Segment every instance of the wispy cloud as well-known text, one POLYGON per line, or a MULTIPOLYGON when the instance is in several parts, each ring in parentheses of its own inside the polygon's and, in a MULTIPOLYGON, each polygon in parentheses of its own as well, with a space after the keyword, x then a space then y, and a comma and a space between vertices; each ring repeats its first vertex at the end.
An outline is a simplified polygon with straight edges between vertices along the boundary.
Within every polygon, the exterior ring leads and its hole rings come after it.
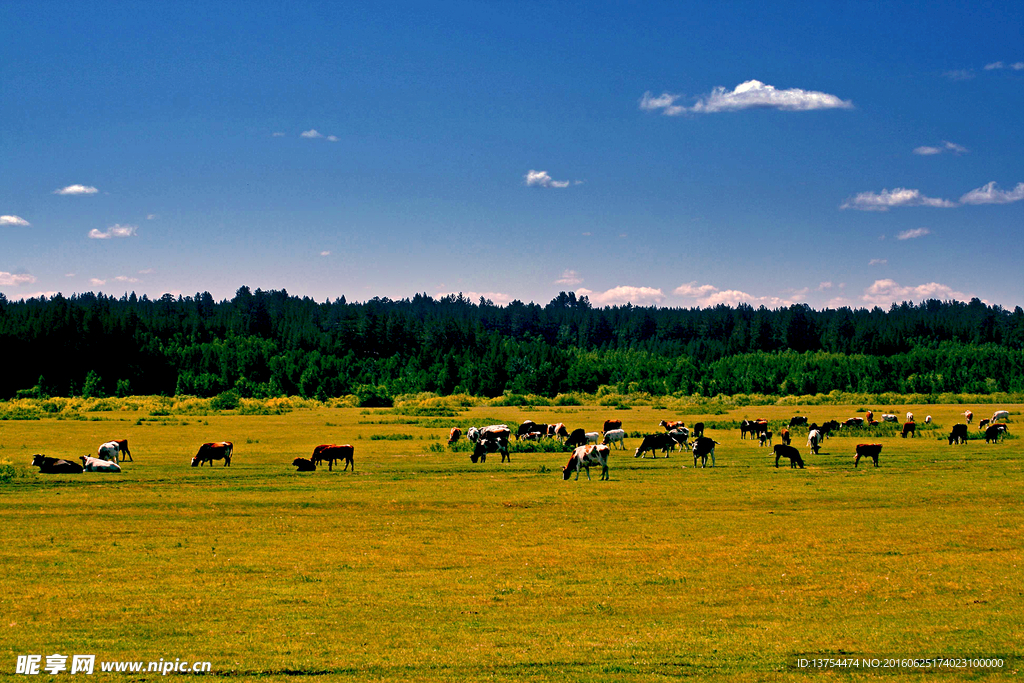
POLYGON ((957 206, 955 202, 944 199, 926 197, 917 189, 896 188, 892 190, 883 189, 880 193, 868 192, 862 192, 846 200, 839 209, 853 209, 865 211, 887 211, 891 208, 909 206, 924 206, 948 208, 957 206))
POLYGON ((274 132, 273 134, 272 132, 272 137, 284 137, 286 134, 283 132, 274 132))
POLYGON ((981 187, 973 190, 967 193, 961 197, 960 202, 964 204, 978 205, 981 204, 1001 204, 1012 203, 1024 199, 1024 183, 1018 183, 1012 191, 1003 191, 998 189, 995 180, 981 187))
POLYGON ((926 156, 937 155, 946 152, 951 152, 957 155, 966 154, 969 150, 961 145, 948 141, 943 141, 940 146, 922 146, 918 147, 913 150, 914 154, 926 156))
POLYGON ((698 285, 695 281, 678 286, 673 292, 676 296, 694 299, 698 306, 705 307, 712 307, 721 304, 727 304, 735 306, 741 303, 753 304, 777 307, 789 305, 796 302, 791 300, 773 296, 757 296, 738 290, 722 290, 710 284, 698 285))
POLYGON ((714 113, 736 111, 754 108, 767 108, 785 111, 805 111, 825 109, 853 109, 852 102, 824 92, 804 90, 799 88, 780 89, 757 80, 750 80, 737 85, 731 92, 721 86, 715 87, 709 95, 699 98, 693 106, 687 107, 676 103, 682 96, 666 93, 656 96, 646 91, 640 101, 640 108, 647 111, 661 111, 666 115, 672 116, 688 113, 714 113))
POLYGON ((468 291, 464 292, 440 292, 435 295, 440 299, 447 296, 461 294, 466 298, 475 303, 482 297, 487 300, 491 301, 496 304, 502 305, 510 303, 513 299, 511 295, 499 292, 485 292, 468 291))
POLYGON ((822 291, 830 289, 833 287, 833 283, 830 281, 825 282, 821 282, 818 287, 818 291, 822 291))
POLYGON ((117 276, 113 279, 118 282, 135 283, 141 282, 136 278, 123 275, 120 276, 117 276))
POLYGON ((11 300, 18 301, 41 298, 49 298, 54 296, 59 292, 53 291, 37 291, 37 292, 22 294, 17 294, 10 296, 11 300))
POLYGON ((580 284, 585 280, 574 270, 567 270, 562 273, 561 277, 554 282, 554 284, 573 286, 580 284))
POLYGON ((324 136, 315 129, 311 129, 300 133, 300 137, 310 139, 323 138, 324 136))
POLYGON ((98 193, 98 189, 94 187, 78 184, 74 184, 53 191, 53 194, 64 195, 89 195, 98 193))
POLYGON ((30 224, 28 221, 21 217, 16 215, 0 215, 0 226, 29 226, 30 224))
POLYGON ((883 265, 887 264, 887 259, 881 259, 875 258, 870 260, 868 265, 871 266, 879 265, 883 265))
POLYGON ((931 231, 927 228, 923 227, 921 228, 909 229, 901 232, 897 235, 897 239, 901 241, 906 240, 919 238, 930 234, 931 231))
POLYGON ((328 135, 326 139, 331 142, 338 142, 339 140, 338 136, 332 135, 328 135))
POLYGON ((869 304, 880 306, 907 301, 922 301, 930 299, 968 301, 971 296, 940 283, 932 282, 915 286, 903 286, 891 279, 876 280, 876 281, 864 291, 861 299, 869 304))
POLYGON ((1010 69, 1019 71, 1024 69, 1024 62, 1019 62, 1007 64, 1001 61, 998 61, 985 65, 984 69, 988 71, 993 70, 1010 69))
POLYGON ((156 271, 152 268, 149 268, 138 271, 138 274, 142 275, 146 275, 154 273, 156 271))
POLYGON ((0 271, 0 285, 5 286, 18 286, 26 284, 30 284, 36 282, 36 278, 29 274, 16 274, 0 271))
POLYGON ((325 250, 326 251, 321 251, 320 254, 321 257, 326 257, 331 255, 331 251, 325 250))
POLYGON ((158 218, 158 214, 148 214, 147 213, 146 220, 153 220, 158 218))
POLYGON ((76 275, 75 273, 71 272, 65 274, 65 277, 69 278, 71 277, 75 277, 76 275))
POLYGON ((575 292, 581 296, 587 296, 591 302, 600 306, 619 305, 629 303, 637 305, 652 305, 660 303, 665 297, 663 290, 648 287, 618 286, 602 292, 596 292, 582 287, 575 292))
POLYGON ((536 187, 559 188, 565 188, 571 185, 580 185, 583 181, 578 180, 574 181, 563 181, 555 180, 549 175, 547 171, 538 171, 530 169, 524 176, 526 186, 536 187))
POLYGON ((963 81, 973 79, 975 75, 974 71, 970 69, 960 69, 943 72, 943 76, 954 81, 963 81))
POLYGON ((106 284, 106 280, 95 278, 90 278, 89 282, 93 286, 102 286, 102 285, 106 284))
POLYGON ((136 235, 137 227, 132 225, 124 225, 116 224, 111 226, 105 231, 101 231, 97 229, 93 229, 88 233, 88 237, 92 239, 106 239, 131 237, 136 235))

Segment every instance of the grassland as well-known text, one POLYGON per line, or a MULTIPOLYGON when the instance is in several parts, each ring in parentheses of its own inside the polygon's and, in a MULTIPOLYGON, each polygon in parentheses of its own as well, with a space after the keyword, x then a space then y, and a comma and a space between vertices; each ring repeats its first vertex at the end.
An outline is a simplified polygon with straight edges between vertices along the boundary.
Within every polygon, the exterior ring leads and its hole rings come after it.
MULTIPOLYGON (((71 420, 0 421, 0 463, 13 464, 14 479, 0 485, 0 678, 12 676, 17 654, 96 654, 98 660, 209 660, 215 675, 243 680, 550 681, 778 680, 835 679, 835 674, 800 672, 791 666, 798 653, 857 653, 900 656, 967 655, 1018 657, 1023 652, 1024 439, 949 447, 944 437, 964 406, 899 406, 937 424, 914 439, 861 434, 831 438, 805 470, 775 469, 768 450, 724 427, 745 417, 839 419, 890 406, 741 407, 723 414, 684 416, 717 425, 717 468, 697 469, 685 455, 639 459, 617 450, 610 459, 612 481, 562 481, 560 453, 513 453, 513 463, 473 465, 465 453, 438 452, 449 426, 529 419, 598 429, 606 417, 621 418, 627 431, 657 431, 657 421, 678 416, 645 406, 617 412, 608 407, 469 408, 453 417, 346 408, 303 409, 280 415, 159 415, 142 420, 138 412, 106 411, 71 420), (129 437, 135 461, 120 475, 42 476, 26 466, 35 452, 75 458, 114 437, 129 437), (295 473, 290 460, 328 442, 354 444, 356 472, 295 473), (233 440, 236 453, 231 467, 188 467, 200 442, 233 440), (855 443, 872 440, 884 443, 880 468, 851 466, 855 443)), ((974 674, 889 674, 888 679, 965 680, 974 674)), ((1017 678, 1021 661, 1003 671, 984 680, 1017 678)), ((1019 432, 1022 406, 1011 409, 1011 432, 1019 432)))

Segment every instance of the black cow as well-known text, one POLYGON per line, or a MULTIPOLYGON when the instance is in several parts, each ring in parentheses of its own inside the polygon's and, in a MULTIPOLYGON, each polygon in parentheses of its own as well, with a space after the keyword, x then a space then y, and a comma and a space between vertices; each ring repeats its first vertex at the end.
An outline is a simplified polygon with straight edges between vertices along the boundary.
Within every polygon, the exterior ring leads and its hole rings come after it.
POLYGON ((563 445, 568 447, 574 449, 580 446, 583 446, 588 444, 585 428, 578 428, 573 430, 563 445))
POLYGON ((703 422, 698 422, 693 425, 693 430, 692 434, 694 438, 698 438, 703 436, 704 432, 705 426, 703 422))
POLYGON ((702 468, 706 466, 707 459, 710 455, 713 468, 715 465, 715 446, 720 444, 709 437, 699 437, 693 441, 693 445, 694 467, 696 467, 698 458, 702 459, 702 468))
POLYGON ((959 423, 954 425, 948 439, 949 445, 958 444, 966 444, 968 437, 968 425, 961 423, 959 423))
POLYGON ((789 459, 791 464, 791 468, 804 468, 804 462, 797 448, 784 444, 774 445, 775 461, 775 467, 778 468, 780 458, 785 457, 789 459))
POLYGON ((42 455, 36 453, 33 457, 32 466, 40 467, 40 474, 79 474, 85 470, 81 464, 66 460, 42 455))
POLYGON ((834 419, 825 422, 817 429, 821 432, 822 440, 831 437, 831 432, 840 430, 840 423, 834 419))
POLYGON ((635 451, 634 457, 643 457, 647 451, 652 451, 653 455, 652 457, 656 458, 656 452, 658 449, 667 454, 672 449, 676 442, 668 433, 656 433, 645 436, 641 444, 635 451))
POLYGON ((299 457, 293 460, 293 466, 297 467, 297 471, 301 472, 316 471, 316 465, 309 459, 299 457))
POLYGON ((808 418, 805 416, 795 416, 790 419, 789 427, 802 426, 806 426, 808 423, 808 418))
POLYGON ((772 431, 765 429, 758 433, 759 446, 771 445, 773 433, 772 431))
POLYGON ((516 435, 517 440, 524 438, 525 436, 535 432, 547 433, 548 424, 540 424, 536 423, 531 420, 526 420, 518 427, 516 435))
POLYGON ((985 432, 985 437, 986 443, 998 443, 999 435, 1007 432, 1008 430, 1006 425, 1001 423, 989 425, 985 432))
POLYGON ((856 446, 855 467, 857 467, 862 456, 863 457, 870 457, 873 461, 875 467, 878 467, 878 461, 881 449, 882 449, 882 444, 859 444, 856 446))

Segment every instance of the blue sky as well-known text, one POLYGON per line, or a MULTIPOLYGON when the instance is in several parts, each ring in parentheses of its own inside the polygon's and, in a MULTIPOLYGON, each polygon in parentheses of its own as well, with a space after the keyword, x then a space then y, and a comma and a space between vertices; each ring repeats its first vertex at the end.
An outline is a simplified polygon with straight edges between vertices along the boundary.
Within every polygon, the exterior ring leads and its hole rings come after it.
POLYGON ((595 303, 682 306, 726 304, 887 307, 891 301, 977 297, 1009 308, 1024 303, 1024 3, 926 3, 531 3, 90 3, 4 2, 0 9, 0 291, 11 299, 57 292, 232 294, 242 284, 317 298, 465 294, 545 303, 563 289, 586 293, 595 303))

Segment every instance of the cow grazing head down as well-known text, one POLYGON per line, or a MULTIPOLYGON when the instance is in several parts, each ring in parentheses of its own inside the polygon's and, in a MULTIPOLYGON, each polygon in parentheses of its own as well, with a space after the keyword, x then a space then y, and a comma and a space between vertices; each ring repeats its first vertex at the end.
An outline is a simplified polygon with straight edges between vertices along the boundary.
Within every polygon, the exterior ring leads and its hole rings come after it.
POLYGON ((579 477, 579 472, 581 468, 586 470, 588 480, 590 480, 589 470, 591 466, 601 465, 602 469, 601 480, 609 480, 608 458, 611 450, 605 445, 584 445, 575 449, 569 459, 567 465, 563 467, 563 480, 568 480, 574 471, 576 475, 576 481, 579 477))

